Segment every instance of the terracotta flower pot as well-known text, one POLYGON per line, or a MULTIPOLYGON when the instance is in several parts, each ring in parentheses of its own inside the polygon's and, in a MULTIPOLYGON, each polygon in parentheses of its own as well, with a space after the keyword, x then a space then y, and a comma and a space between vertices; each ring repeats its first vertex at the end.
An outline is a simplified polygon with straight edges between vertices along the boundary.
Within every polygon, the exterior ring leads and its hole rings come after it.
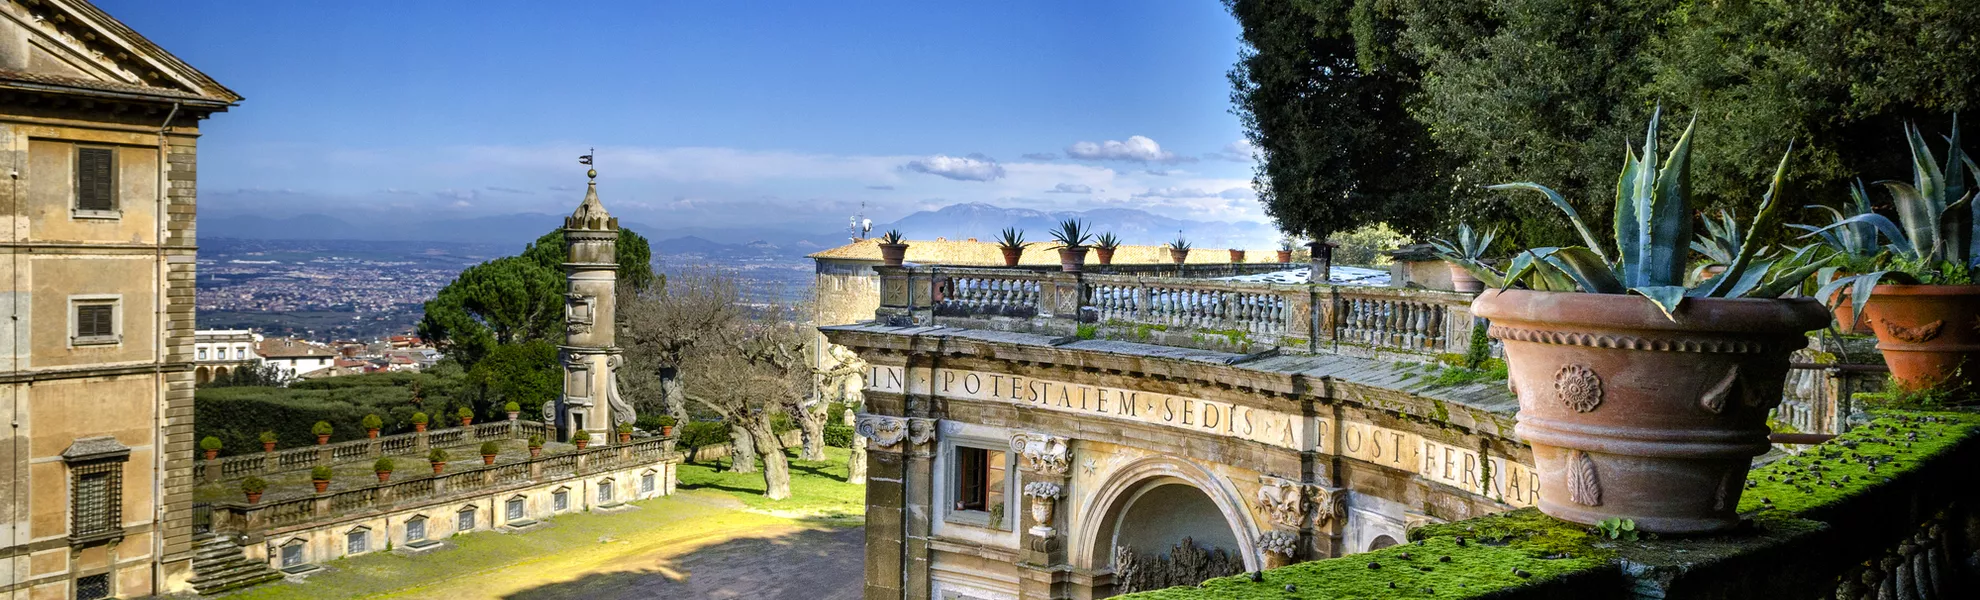
POLYGON ((447 463, 443 462, 432 462, 431 465, 435 474, 439 474, 443 472, 445 467, 447 463))
POLYGON ((1516 433, 1532 446, 1540 490, 1539 509, 1554 517, 1588 525, 1610 517, 1632 518, 1639 531, 1674 534, 1720 531, 1738 525, 1736 510, 1751 458, 1768 450, 1767 412, 1780 401, 1790 353, 1806 345, 1805 332, 1826 325, 1830 315, 1811 299, 1685 299, 1675 321, 1664 316, 1648 299, 1631 295, 1488 290, 1472 303, 1473 314, 1491 320, 1490 336, 1504 341, 1511 382, 1520 402, 1516 433))
POLYGON ((588 440, 574 442, 577 449, 582 450, 586 449, 589 443, 588 440))
POLYGON ((204 460, 212 460, 216 459, 219 450, 203 450, 204 460))
POLYGON ((423 423, 414 423, 415 432, 423 432, 427 431, 427 424, 423 423))
POLYGON ((1291 262, 1293 253, 1291 250, 1278 250, 1276 253, 1277 262, 1283 264, 1287 264, 1291 262))
POLYGON ((1094 248, 1095 256, 1100 265, 1110 265, 1116 250, 1115 248, 1094 248))
POLYGON ((1076 273, 1081 271, 1084 264, 1088 248, 1084 247, 1061 247, 1058 251, 1061 261, 1062 272, 1076 273))
POLYGON ((264 452, 273 452, 275 448, 276 442, 263 442, 264 452))
POLYGON ((1182 264, 1185 262, 1190 251, 1187 249, 1177 249, 1171 248, 1169 251, 1173 262, 1177 264, 1182 264))
POLYGON ((901 266, 904 261, 905 253, 908 248, 907 244, 883 244, 878 244, 883 262, 885 266, 901 266))
POLYGON ((1018 266, 1023 251, 1023 248, 1000 247, 1006 266, 1018 266))
POLYGON ((379 471, 375 473, 381 483, 389 481, 391 475, 391 471, 379 471))
POLYGON ((494 464, 497 455, 491 454, 485 454, 481 455, 484 461, 484 465, 490 465, 494 464))
POLYGON ((540 457, 543 449, 540 447, 530 447, 529 449, 531 457, 534 458, 540 457))
POLYGON ((618 436, 619 442, 623 444, 625 443, 629 443, 631 438, 631 433, 619 433, 618 436))
POLYGON ((367 429, 367 437, 370 439, 376 439, 379 435, 379 429, 367 429))
POLYGON ((323 493, 327 491, 330 481, 326 480, 311 480, 317 493, 323 493))
POLYGON ((1980 285, 1958 286, 1912 285, 1877 285, 1863 311, 1863 323, 1873 330, 1878 340, 1878 347, 1896 380, 1906 389, 1920 389, 1943 385, 1951 391, 1969 390, 1980 380, 1980 285))
POLYGON ((1483 292, 1485 284, 1468 271, 1456 264, 1447 262, 1453 285, 1453 291, 1469 293, 1483 292))
POLYGON ((244 492, 248 503, 252 504, 258 502, 263 495, 263 492, 244 492))
POLYGON ((1237 249, 1229 249, 1230 262, 1234 264, 1245 263, 1246 251, 1237 249))
POLYGON ((460 420, 460 426, 465 427, 470 425, 474 422, 472 417, 462 417, 460 420))
POLYGON ((317 445, 325 445, 328 443, 331 436, 329 435, 317 435, 317 445))
POLYGON ((667 425, 663 425, 661 428, 661 435, 664 437, 673 435, 674 426, 667 425))

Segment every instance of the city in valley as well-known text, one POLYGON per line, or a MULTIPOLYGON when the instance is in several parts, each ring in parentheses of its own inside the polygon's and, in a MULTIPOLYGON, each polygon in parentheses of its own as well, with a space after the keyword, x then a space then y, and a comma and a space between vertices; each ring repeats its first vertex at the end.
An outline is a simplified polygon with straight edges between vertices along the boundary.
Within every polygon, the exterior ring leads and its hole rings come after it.
POLYGON ((785 600, 1695 599, 1956 600, 1980 595, 1980 388, 1980 171, 1958 117, 1980 103, 1980 12, 1974 0, 1645 2, 1269 0, 932 3, 458 2, 241 3, 222 0, 0 0, 0 188, 7 220, 1 457, 0 600, 457 598, 506 599, 691 598, 785 600))

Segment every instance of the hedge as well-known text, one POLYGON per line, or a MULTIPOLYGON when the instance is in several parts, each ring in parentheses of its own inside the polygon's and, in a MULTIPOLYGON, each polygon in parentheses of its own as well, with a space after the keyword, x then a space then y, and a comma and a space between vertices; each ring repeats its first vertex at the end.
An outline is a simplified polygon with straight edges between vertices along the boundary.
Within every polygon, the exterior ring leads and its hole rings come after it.
POLYGON ((853 427, 839 424, 828 424, 824 429, 824 439, 827 446, 842 448, 851 448, 855 434, 853 427))
POLYGON ((452 413, 469 402, 452 397, 460 378, 444 378, 426 374, 401 372, 369 374, 299 381, 286 388, 248 386, 200 388, 195 393, 195 438, 218 437, 227 449, 260 451, 259 432, 272 430, 279 439, 279 448, 314 445, 313 425, 320 420, 333 425, 332 443, 365 438, 364 418, 372 413, 381 416, 383 435, 411 432, 411 415, 417 411, 452 413), (421 404, 413 405, 413 384, 418 384, 421 404))

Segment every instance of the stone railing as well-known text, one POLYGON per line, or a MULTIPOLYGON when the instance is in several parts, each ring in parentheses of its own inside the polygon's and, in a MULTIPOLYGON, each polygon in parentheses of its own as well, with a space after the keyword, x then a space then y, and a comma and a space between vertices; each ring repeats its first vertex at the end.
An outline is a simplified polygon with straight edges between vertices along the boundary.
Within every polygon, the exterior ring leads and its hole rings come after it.
POLYGON ((673 452, 675 437, 645 439, 627 444, 597 447, 570 453, 539 457, 516 463, 471 468, 427 478, 379 484, 294 499, 266 503, 220 502, 211 504, 210 530, 222 533, 251 533, 303 524, 344 519, 356 514, 379 511, 440 498, 492 493, 666 460, 673 452))
MULTIPOLYGON (((1082 269, 1086 275, 1130 275, 1164 277, 1204 278, 1262 274, 1308 268, 1308 262, 1283 263, 1263 262, 1229 263, 1191 263, 1180 265, 1172 263, 1126 263, 1110 265, 1100 265, 1090 260, 1082 269)), ((979 265, 932 265, 924 263, 915 265, 915 269, 989 269, 1047 274, 1061 272, 1061 267, 1057 265, 1029 264, 1015 267, 987 267, 979 265)))
MULTIPOLYGON (((1748 523, 1739 530, 1706 537, 1609 539, 1595 529, 1555 520, 1529 508, 1470 520, 1419 527, 1408 533, 1412 543, 1359 554, 1281 566, 1258 573, 1213 579, 1196 586, 1161 589, 1116 597, 1134 600, 1291 597, 1358 598, 1410 597, 1523 599, 1758 598, 1858 600, 1948 600, 1980 597, 1980 484, 1965 475, 1980 456, 1980 414, 1891 411, 1803 454, 1749 472, 1738 507, 1748 523)), ((1273 553, 1268 564, 1283 565, 1291 559, 1273 553)))
POLYGON ((1273 347, 1289 350, 1422 359, 1464 351, 1476 322, 1469 309, 1473 294, 1426 290, 1330 285, 1291 285, 1182 278, 1057 272, 1027 269, 939 267, 877 267, 881 277, 881 306, 875 317, 896 325, 929 324, 1115 339, 1247 353, 1273 347))
POLYGON ((391 435, 313 446, 195 461, 195 478, 209 482, 224 478, 307 469, 317 465, 368 460, 384 456, 420 455, 435 447, 450 447, 474 444, 489 440, 524 438, 523 432, 544 430, 544 424, 530 421, 509 421, 505 420, 459 427, 391 435))

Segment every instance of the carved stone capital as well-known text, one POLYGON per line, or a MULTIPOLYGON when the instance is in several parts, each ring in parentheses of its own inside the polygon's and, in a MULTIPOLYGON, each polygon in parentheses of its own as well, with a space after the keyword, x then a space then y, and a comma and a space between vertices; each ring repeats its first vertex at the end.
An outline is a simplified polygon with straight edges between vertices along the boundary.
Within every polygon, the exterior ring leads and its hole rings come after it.
POLYGON ((1019 459, 1019 468, 1054 477, 1066 477, 1070 469, 1069 441, 1065 438, 1034 432, 1017 432, 1011 436, 1011 450, 1019 459))
POLYGON ((855 430, 859 435, 872 441, 874 448, 884 450, 891 450, 907 438, 909 431, 908 422, 905 418, 881 415, 861 414, 856 418, 855 430))
POLYGON ((1346 509, 1346 494, 1344 489, 1314 485, 1310 485, 1311 495, 1314 502, 1314 527, 1323 527, 1332 521, 1343 517, 1346 509))
POLYGON ((1296 529, 1302 527, 1307 508, 1306 500, 1308 492, 1307 486, 1293 480, 1266 475, 1259 478, 1261 484, 1256 496, 1257 501, 1273 525, 1296 529))
POLYGON ((936 440, 938 429, 938 420, 926 418, 911 417, 907 419, 909 430, 909 441, 914 445, 924 445, 936 440))

